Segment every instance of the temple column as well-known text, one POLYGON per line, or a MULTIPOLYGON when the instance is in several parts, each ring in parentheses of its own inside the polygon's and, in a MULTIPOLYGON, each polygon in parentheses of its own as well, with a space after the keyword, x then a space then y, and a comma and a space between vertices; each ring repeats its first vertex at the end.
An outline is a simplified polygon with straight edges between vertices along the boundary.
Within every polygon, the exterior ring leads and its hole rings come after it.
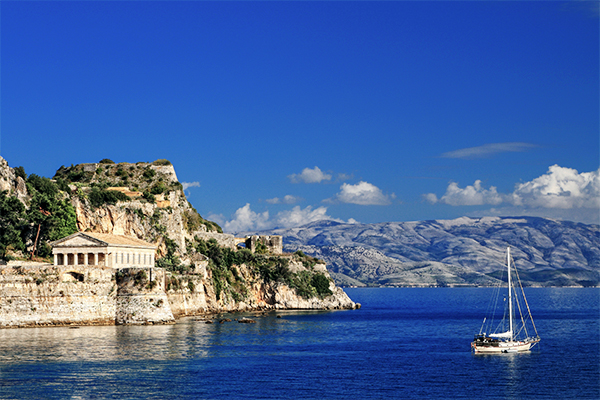
POLYGON ((56 254, 54 254, 54 266, 57 266, 58 264, 58 255, 56 254))

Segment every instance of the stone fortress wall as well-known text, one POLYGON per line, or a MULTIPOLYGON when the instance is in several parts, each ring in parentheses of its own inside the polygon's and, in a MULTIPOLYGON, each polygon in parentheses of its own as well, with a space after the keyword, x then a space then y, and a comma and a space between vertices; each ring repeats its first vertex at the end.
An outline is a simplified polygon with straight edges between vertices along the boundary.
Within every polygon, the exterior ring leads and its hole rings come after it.
POLYGON ((117 269, 104 266, 80 265, 55 265, 43 263, 12 261, 0 268, 0 327, 15 327, 69 325, 100 325, 173 323, 174 319, 165 290, 165 273, 163 269, 150 267, 117 269))

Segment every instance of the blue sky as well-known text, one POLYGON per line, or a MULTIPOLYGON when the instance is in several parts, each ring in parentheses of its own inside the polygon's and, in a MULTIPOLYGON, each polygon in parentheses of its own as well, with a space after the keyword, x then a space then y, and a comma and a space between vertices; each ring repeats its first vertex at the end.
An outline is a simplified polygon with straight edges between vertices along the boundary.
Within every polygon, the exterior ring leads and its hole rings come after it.
POLYGON ((218 221, 228 232, 298 225, 322 218, 369 223, 495 215, 530 215, 599 223, 600 194, 599 75, 599 15, 597 2, 432 2, 1 2, 1 123, 0 154, 14 167, 24 165, 26 172, 51 177, 60 166, 109 159, 119 162, 151 161, 165 157, 173 163, 190 201, 202 216, 218 221))

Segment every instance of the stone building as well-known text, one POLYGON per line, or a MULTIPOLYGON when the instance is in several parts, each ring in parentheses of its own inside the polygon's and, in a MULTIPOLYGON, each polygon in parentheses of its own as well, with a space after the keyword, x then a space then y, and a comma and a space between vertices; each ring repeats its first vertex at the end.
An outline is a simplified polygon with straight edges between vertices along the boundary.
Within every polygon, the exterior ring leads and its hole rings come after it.
POLYGON ((51 243, 54 257, 54 265, 83 265, 104 266, 116 268, 145 267, 154 267, 155 257, 157 246, 134 237, 118 235, 84 232, 79 232, 51 243))
POLYGON ((283 250, 282 240, 282 236, 278 235, 272 235, 268 236, 260 235, 253 235, 247 237, 244 239, 245 247, 253 252, 255 252, 259 243, 265 246, 269 253, 277 255, 282 254, 283 250))

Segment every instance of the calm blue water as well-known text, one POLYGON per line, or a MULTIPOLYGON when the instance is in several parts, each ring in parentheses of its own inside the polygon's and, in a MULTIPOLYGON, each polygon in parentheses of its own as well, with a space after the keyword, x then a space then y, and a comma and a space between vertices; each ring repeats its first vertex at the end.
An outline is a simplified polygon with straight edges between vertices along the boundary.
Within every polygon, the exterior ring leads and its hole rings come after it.
POLYGON ((398 289, 346 289, 352 299, 363 304, 361 310, 328 312, 289 312, 256 317, 257 324, 205 324, 189 318, 170 326, 56 328, 0 330, 0 399, 40 398, 197 399, 297 399, 379 399, 388 398, 411 399, 600 399, 600 353, 599 290, 562 288, 527 289, 527 295, 542 343, 531 353, 487 356, 470 353, 470 341, 479 328, 491 294, 491 289, 460 288, 398 289))

